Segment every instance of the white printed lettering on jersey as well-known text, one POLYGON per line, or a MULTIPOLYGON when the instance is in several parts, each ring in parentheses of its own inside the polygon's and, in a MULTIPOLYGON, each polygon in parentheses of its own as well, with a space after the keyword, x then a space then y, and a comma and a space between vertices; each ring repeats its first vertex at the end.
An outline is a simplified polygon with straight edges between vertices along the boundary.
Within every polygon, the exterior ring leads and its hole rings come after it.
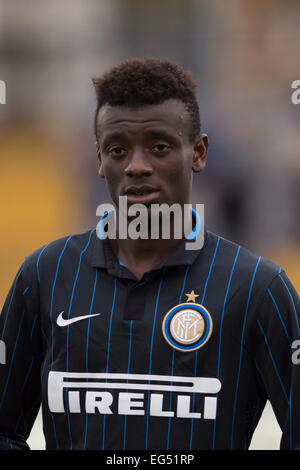
POLYGON ((67 389, 68 408, 70 413, 79 413, 84 412, 90 414, 98 413, 103 414, 113 414, 111 407, 116 398, 108 390, 113 389, 123 390, 118 392, 117 403, 118 415, 145 415, 145 411, 148 401, 148 393, 132 393, 128 390, 140 391, 142 390, 150 392, 149 411, 150 416, 186 418, 200 419, 202 415, 198 410, 192 411, 192 393, 205 394, 203 414, 204 419, 216 419, 217 396, 206 396, 206 394, 217 394, 221 388, 221 383, 217 378, 197 377, 186 377, 155 375, 107 373, 79 373, 50 371, 48 378, 48 400, 49 408, 52 413, 65 413, 64 394, 64 389, 67 389), (165 392, 179 392, 174 410, 168 410, 169 400, 165 392), (80 393, 84 393, 84 401, 80 400, 80 393), (81 407, 84 402, 84 409, 81 407))
POLYGON ((68 319, 64 319, 63 316, 64 311, 62 311, 57 318, 56 322, 58 326, 63 327, 67 326, 78 321, 93 317, 100 315, 102 314, 100 313, 88 315, 80 316, 74 318, 68 319))

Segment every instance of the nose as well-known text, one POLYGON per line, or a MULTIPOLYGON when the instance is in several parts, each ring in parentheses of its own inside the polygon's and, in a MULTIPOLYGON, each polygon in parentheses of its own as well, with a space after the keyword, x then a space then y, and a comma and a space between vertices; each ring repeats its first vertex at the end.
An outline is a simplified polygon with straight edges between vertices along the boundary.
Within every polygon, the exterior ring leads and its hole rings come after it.
POLYGON ((131 157, 129 161, 127 166, 124 171, 125 171, 126 176, 137 177, 143 176, 147 176, 151 175, 153 171, 151 165, 147 156, 144 151, 140 148, 135 148, 132 152, 131 157))

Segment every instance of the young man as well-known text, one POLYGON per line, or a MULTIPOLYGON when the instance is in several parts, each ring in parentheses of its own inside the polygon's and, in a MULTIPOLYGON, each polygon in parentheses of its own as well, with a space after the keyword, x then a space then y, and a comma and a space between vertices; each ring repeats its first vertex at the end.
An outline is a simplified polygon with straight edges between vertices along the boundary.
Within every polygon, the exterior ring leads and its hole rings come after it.
MULTIPOLYGON (((100 239, 95 230, 61 239, 45 246, 26 258, 19 271, 6 300, 0 319, 0 337, 6 347, 6 363, 0 366, 0 424, 1 448, 24 448, 41 402, 47 449, 247 449, 266 402, 270 400, 283 433, 281 449, 300 449, 300 417, 295 404, 300 391, 300 370, 293 360, 293 341, 300 337, 298 296, 285 273, 280 267, 205 229, 203 247, 187 251, 184 239, 100 239)), ((183 205, 191 203, 192 175, 205 167, 209 138, 201 132, 194 82, 189 73, 169 61, 135 59, 124 62, 94 81, 98 103, 95 120, 100 177, 104 177, 118 216, 120 196, 127 196, 129 206, 139 201, 150 210, 152 204, 183 205)))

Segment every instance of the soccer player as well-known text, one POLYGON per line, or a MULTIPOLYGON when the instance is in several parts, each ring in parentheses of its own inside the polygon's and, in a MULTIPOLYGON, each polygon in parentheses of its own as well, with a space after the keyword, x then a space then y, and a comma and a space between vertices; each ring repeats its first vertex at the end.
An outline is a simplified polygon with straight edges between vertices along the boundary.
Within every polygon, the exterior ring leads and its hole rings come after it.
MULTIPOLYGON (((41 402, 46 449, 165 449, 247 449, 266 402, 270 400, 282 432, 281 449, 300 449, 300 418, 296 403, 300 392, 300 367, 295 359, 294 341, 300 338, 299 313, 299 298, 283 269, 242 247, 211 232, 205 226, 203 247, 187 251, 185 237, 164 239, 100 238, 97 230, 63 238, 42 247, 25 259, 13 283, 0 316, 0 337, 6 352, 6 361, 0 365, 0 445, 2 449, 27 449, 26 443, 41 402)), ((95 124, 100 177, 104 177, 118 216, 120 196, 127 196, 128 206, 138 202, 149 208, 153 204, 191 204, 192 175, 205 168, 209 143, 207 135, 201 133, 199 113, 193 77, 173 62, 153 59, 132 59, 122 63, 94 81, 97 97, 95 124)), ((197 224, 197 213, 193 212, 193 221, 197 224)))

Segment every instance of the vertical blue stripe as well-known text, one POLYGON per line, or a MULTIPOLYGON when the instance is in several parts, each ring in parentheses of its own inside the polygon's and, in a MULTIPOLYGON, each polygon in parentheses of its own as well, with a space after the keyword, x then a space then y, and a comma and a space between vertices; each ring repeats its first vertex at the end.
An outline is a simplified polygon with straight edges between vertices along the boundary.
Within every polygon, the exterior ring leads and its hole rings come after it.
POLYGON ((297 325, 299 334, 300 334, 300 330, 299 321, 297 314, 295 305, 293 297, 286 283, 282 277, 280 273, 279 276, 279 277, 283 283, 290 297, 293 307, 293 309, 297 325))
MULTIPOLYGON (((185 274, 184 279, 182 284, 182 288, 180 294, 178 303, 180 304, 182 301, 182 296, 185 288, 187 276, 190 268, 190 265, 188 265, 185 271, 185 274)), ((167 441, 166 450, 170 449, 169 448, 170 437, 171 417, 169 417, 168 424, 168 428, 167 441)), ((174 365, 175 353, 175 349, 173 348, 172 358, 171 375, 172 377, 174 374, 174 365)), ((172 404, 172 397, 173 393, 171 390, 170 395, 169 410, 171 410, 172 404)))
MULTIPOLYGON (((45 366, 47 362, 47 354, 44 359, 42 368, 40 376, 41 376, 41 381, 43 380, 43 376, 45 368, 45 366)), ((41 326, 40 329, 45 339, 47 346, 45 349, 47 349, 48 352, 49 350, 49 342, 47 337, 41 326)))
POLYGON ((290 389, 289 400, 289 413, 290 429, 290 450, 294 449, 293 448, 292 441, 292 407, 291 402, 292 404, 291 395, 291 391, 290 389))
MULTIPOLYGON (((168 428, 167 441, 166 450, 169 450, 170 440, 170 433, 171 421, 171 417, 169 417, 168 424, 168 428)), ((172 376, 174 375, 174 371, 175 353, 175 349, 173 348, 172 358, 171 375, 172 376)), ((170 395, 169 409, 171 412, 172 402, 172 397, 173 393, 171 390, 170 395)))
MULTIPOLYGON (((228 294, 233 274, 239 254, 240 250, 240 246, 238 246, 236 254, 234 261, 229 278, 226 291, 224 300, 223 305, 221 317, 220 328, 219 342, 218 357, 217 374, 217 378, 219 378, 220 370, 220 362, 221 344, 222 332, 224 315, 227 299, 228 294)), ((213 440, 212 449, 214 450, 215 446, 216 424, 216 420, 215 418, 214 423, 213 440)), ((218 393, 216 396, 218 397, 218 393)))
POLYGON ((10 300, 6 313, 6 315, 3 328, 2 333, 1 339, 3 339, 6 327, 7 320, 8 316, 11 306, 15 291, 17 283, 18 280, 22 272, 22 269, 20 269, 18 274, 17 275, 13 285, 13 288, 10 300))
POLYGON ((234 425, 236 408, 238 390, 239 384, 240 372, 242 360, 243 345, 244 339, 244 335, 246 322, 248 310, 249 305, 253 286, 254 281, 256 274, 261 258, 262 257, 259 257, 253 274, 249 291, 248 296, 246 308, 244 316, 243 326, 242 331, 241 342, 240 355, 238 371, 236 387, 234 404, 233 411, 232 423, 231 442, 231 450, 233 446, 234 425))
POLYGON ((272 300, 277 312, 283 327, 289 343, 291 348, 291 341, 288 334, 287 330, 280 313, 279 309, 275 300, 269 288, 267 290, 272 300))
MULTIPOLYGON (((109 333, 108 338, 107 354, 106 369, 106 373, 108 372, 109 364, 110 343, 111 333, 112 320, 113 316, 115 303, 116 293, 116 277, 114 280, 114 292, 112 306, 110 317, 109 333)), ((103 420, 103 431, 102 446, 102 450, 104 450, 105 440, 105 435, 106 419, 106 415, 104 415, 103 420)))
POLYGON ((288 397, 283 384, 281 378, 271 351, 270 347, 268 343, 267 338, 262 327, 262 326, 258 319, 257 322, 262 333, 264 337, 265 343, 267 347, 273 366, 279 381, 284 394, 289 406, 289 410, 290 434, 290 449, 292 449, 292 417, 291 398, 291 389, 289 395, 289 399, 288 397))
MULTIPOLYGON (((194 418, 191 418, 191 423, 190 440, 190 451, 192 448, 192 442, 193 432, 194 422, 194 418)), ((197 373, 197 366, 198 350, 196 350, 195 359, 194 373, 194 377, 196 377, 197 373)), ((195 393, 193 393, 193 397, 192 408, 194 411, 195 403, 195 393)))
POLYGON ((56 271, 53 284, 51 296, 50 311, 50 320, 52 332, 51 352, 51 364, 50 368, 52 371, 53 363, 53 323, 52 321, 53 307, 54 293, 58 275, 61 260, 67 245, 72 236, 69 236, 65 243, 58 260, 56 271))
POLYGON ((16 339, 11 357, 10 362, 9 370, 6 382, 4 388, 0 404, 0 407, 1 409, 5 398, 7 389, 11 374, 14 360, 15 353, 19 338, 24 317, 25 312, 25 308, 22 313, 20 321, 19 320, 19 325, 16 339))
POLYGON ((267 347, 272 363, 277 376, 284 394, 287 401, 288 403, 289 401, 289 400, 285 389, 283 384, 278 370, 274 359, 269 345, 265 333, 259 320, 257 320, 257 322, 262 333, 264 337, 265 343, 267 347))
MULTIPOLYGON (((95 277, 93 291, 91 302, 90 306, 89 315, 91 315, 94 303, 95 294, 98 280, 98 269, 96 269, 95 272, 95 277)), ((87 336, 86 343, 86 372, 88 372, 88 356, 89 340, 90 326, 91 320, 91 316, 88 320, 87 336)))
POLYGON ((34 330, 38 316, 37 313, 34 318, 33 324, 32 327, 30 334, 30 341, 32 341, 32 338, 34 330))
POLYGON ((230 275, 227 287, 223 304, 222 312, 221 316, 220 329, 219 342, 218 355, 217 376, 218 379, 220 375, 220 368, 221 348, 222 338, 223 324, 225 311, 227 300, 228 294, 230 287, 233 274, 239 254, 240 250, 240 245, 237 250, 237 252, 235 258, 230 275))
MULTIPOLYGON (((90 316, 93 308, 95 295, 98 277, 98 270, 96 267, 95 272, 95 276, 93 292, 90 307, 89 314, 90 316)), ((88 372, 88 354, 89 340, 90 326, 91 318, 89 318, 88 321, 87 335, 86 344, 86 372, 88 372)), ((86 448, 87 434, 88 416, 88 413, 86 413, 85 431, 84 444, 83 450, 87 449, 86 448)), ((88 379, 85 380, 88 381, 88 379)))
POLYGON ((271 396, 268 389, 266 381, 261 370, 255 361, 255 365, 260 375, 264 385, 269 401, 271 401, 271 396))
POLYGON ((163 279, 163 273, 161 277, 161 278, 157 295, 156 300, 155 310, 153 323, 151 340, 150 351, 149 370, 149 375, 151 374, 152 366, 152 360, 153 346, 155 329, 156 323, 157 311, 160 294, 161 287, 163 279))
MULTIPOLYGON (((53 343, 54 331, 52 317, 53 311, 53 307, 54 293, 58 275, 61 260, 68 243, 72 236, 69 236, 66 241, 60 255, 58 260, 54 279, 53 283, 51 296, 50 311, 51 336, 51 357, 50 370, 52 370, 53 366, 53 343)), ((59 448, 56 432, 55 426, 55 422, 53 414, 51 413, 52 420, 54 431, 54 435, 56 443, 57 451, 59 448)))
POLYGON ((43 335, 45 340, 47 344, 47 347, 49 345, 49 341, 48 338, 45 333, 41 325, 40 327, 40 331, 41 329, 42 335, 43 335))
MULTIPOLYGON (((132 325, 133 321, 131 319, 130 324, 130 333, 129 350, 128 361, 127 374, 131 373, 130 372, 131 353, 132 337, 132 325)), ((125 414, 124 423, 124 433, 123 446, 123 450, 127 449, 126 448, 126 433, 127 421, 127 417, 125 414)), ((127 378, 127 382, 128 384, 128 380, 127 378)), ((128 390, 125 391, 128 392, 128 390)))
MULTIPOLYGON (((281 275, 282 269, 280 269, 279 274, 279 276, 285 287, 288 293, 291 300, 293 306, 293 310, 297 325, 299 334, 300 334, 300 330, 299 321, 293 297, 286 283, 281 275)), ((292 449, 293 448, 292 443, 292 419, 291 400, 291 391, 290 394, 290 400, 289 404, 290 410, 290 449, 292 449)))
POLYGON ((108 339, 107 357, 106 364, 106 373, 108 372, 109 366, 109 360, 110 346, 111 332, 112 322, 114 310, 116 295, 116 277, 114 280, 114 290, 112 306, 110 318, 109 332, 108 339))
POLYGON ((41 256, 45 249, 48 247, 49 243, 41 250, 41 251, 38 257, 37 263, 36 266, 37 272, 38 282, 40 285, 40 279, 39 268, 39 264, 41 256))
POLYGON ((130 337, 129 350, 128 365, 127 372, 129 375, 130 371, 131 355, 132 336, 132 326, 133 322, 131 319, 130 324, 130 337))
MULTIPOLYGON (((217 241, 216 245, 211 263, 204 287, 201 303, 203 305, 206 293, 208 282, 210 278, 212 270, 216 256, 220 240, 220 239, 219 235, 217 241)), ((194 422, 194 418, 191 418, 191 422, 190 441, 190 451, 192 448, 193 436, 194 422)), ((195 358, 194 376, 196 377, 197 373, 197 371, 198 351, 196 351, 195 358)), ((195 393, 193 393, 193 397, 192 408, 194 411, 195 403, 195 393)))
MULTIPOLYGON (((70 318, 70 314, 72 306, 74 295, 75 290, 81 267, 82 259, 83 254, 86 252, 89 246, 91 238, 92 235, 94 230, 93 229, 90 233, 88 241, 85 247, 82 251, 80 255, 79 262, 75 278, 73 285, 70 302, 68 313, 68 319, 70 318)), ((67 343, 66 347, 67 351, 66 366, 66 371, 70 370, 69 369, 69 324, 67 327, 67 343)))
POLYGON ((50 413, 52 419, 52 423, 54 432, 54 437, 56 444, 56 449, 59 450, 58 440, 57 437, 55 424, 54 417, 53 413, 50 413))
POLYGON ((186 269, 184 278, 181 291, 179 298, 179 305, 182 301, 182 296, 185 288, 187 276, 190 268, 190 265, 188 265, 186 269))
MULTIPOLYGON (((157 295, 156 300, 155 310, 153 324, 151 342, 150 350, 149 371, 149 375, 151 374, 152 364, 152 354, 154 337, 156 322, 157 311, 160 294, 162 282, 163 281, 164 271, 163 272, 161 278, 157 295)), ((148 437, 149 417, 149 406, 150 394, 148 391, 148 405, 147 410, 146 431, 146 435, 145 450, 147 450, 148 446, 148 437)))
POLYGON ((206 293, 207 286, 209 281, 212 269, 215 259, 219 244, 220 240, 220 237, 218 237, 216 245, 214 252, 213 258, 211 263, 208 275, 206 281, 205 285, 201 302, 201 304, 203 304, 206 293))
MULTIPOLYGON (((72 306, 74 294, 81 267, 82 259, 83 254, 86 252, 89 246, 92 234, 93 234, 94 230, 91 230, 90 233, 88 241, 85 247, 81 252, 80 255, 79 262, 75 278, 73 285, 70 302, 68 313, 68 319, 70 318, 70 314, 72 306)), ((66 361, 66 371, 69 371, 69 330, 70 326, 68 324, 67 329, 67 341, 66 350, 67 354, 66 361)), ((68 428, 70 440, 70 450, 72 450, 72 438, 70 422, 69 407, 68 405, 66 411, 67 416, 68 428)), ((68 388, 65 389, 66 397, 68 396, 68 388)))

